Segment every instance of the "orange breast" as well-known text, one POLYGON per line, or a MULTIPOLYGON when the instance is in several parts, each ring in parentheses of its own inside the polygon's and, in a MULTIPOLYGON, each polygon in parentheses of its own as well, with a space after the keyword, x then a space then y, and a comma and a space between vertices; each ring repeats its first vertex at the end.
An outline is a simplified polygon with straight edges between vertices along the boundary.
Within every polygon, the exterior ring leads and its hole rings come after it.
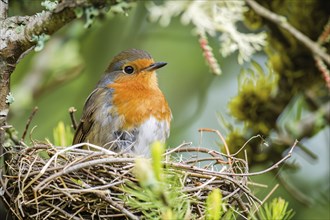
POLYGON ((158 87, 157 80, 156 76, 154 72, 145 72, 131 75, 123 75, 117 78, 114 83, 108 85, 108 87, 114 89, 113 97, 112 101, 117 110, 119 114, 124 116, 124 129, 129 129, 140 125, 152 116, 159 120, 165 120, 170 122, 171 118, 171 112, 167 102, 164 96, 158 87))

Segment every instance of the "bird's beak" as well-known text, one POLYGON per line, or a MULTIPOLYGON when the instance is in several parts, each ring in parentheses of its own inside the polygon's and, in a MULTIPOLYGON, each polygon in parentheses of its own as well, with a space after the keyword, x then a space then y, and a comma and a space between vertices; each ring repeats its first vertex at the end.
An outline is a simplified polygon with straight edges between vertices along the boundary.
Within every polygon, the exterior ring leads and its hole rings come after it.
POLYGON ((144 69, 144 71, 153 71, 162 67, 168 64, 165 62, 156 62, 152 64, 144 69))

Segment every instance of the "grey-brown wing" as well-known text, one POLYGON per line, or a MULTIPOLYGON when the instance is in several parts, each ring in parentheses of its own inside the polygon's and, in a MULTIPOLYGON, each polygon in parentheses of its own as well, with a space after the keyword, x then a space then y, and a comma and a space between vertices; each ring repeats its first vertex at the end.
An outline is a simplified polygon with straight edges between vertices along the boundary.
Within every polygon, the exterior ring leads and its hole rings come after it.
POLYGON ((73 144, 76 144, 81 143, 86 141, 86 138, 95 121, 94 120, 93 114, 95 113, 96 108, 98 108, 99 102, 102 100, 96 100, 98 96, 100 98, 102 97, 102 93, 104 93, 104 88, 97 88, 90 94, 85 103, 82 116, 73 139, 73 144))

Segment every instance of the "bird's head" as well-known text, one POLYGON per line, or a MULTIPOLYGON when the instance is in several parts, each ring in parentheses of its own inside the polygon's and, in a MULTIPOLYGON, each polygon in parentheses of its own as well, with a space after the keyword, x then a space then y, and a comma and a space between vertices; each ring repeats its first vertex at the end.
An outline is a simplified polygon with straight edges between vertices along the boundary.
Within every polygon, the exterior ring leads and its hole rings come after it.
POLYGON ((168 64, 165 62, 155 62, 151 56, 146 51, 135 49, 129 49, 124 51, 123 51, 114 57, 107 69, 105 75, 101 81, 99 82, 99 86, 106 86, 112 83, 121 83, 126 84, 130 83, 143 84, 146 86, 157 86, 157 79, 154 71, 168 64))

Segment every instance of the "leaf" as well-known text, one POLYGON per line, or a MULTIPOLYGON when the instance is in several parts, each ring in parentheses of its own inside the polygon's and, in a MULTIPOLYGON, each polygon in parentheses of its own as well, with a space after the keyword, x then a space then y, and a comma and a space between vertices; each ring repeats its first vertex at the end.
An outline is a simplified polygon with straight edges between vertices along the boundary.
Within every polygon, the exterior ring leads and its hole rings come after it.
POLYGON ((267 219, 286 220, 291 220, 294 215, 294 213, 292 209, 288 210, 288 202, 283 199, 279 197, 272 200, 271 203, 267 203, 259 210, 258 215, 260 219, 267 219))
POLYGON ((54 128, 53 132, 54 144, 58 146, 67 146, 71 144, 73 138, 73 134, 72 134, 70 126, 65 126, 65 125, 61 120, 55 128, 54 128))
POLYGON ((206 219, 209 220, 219 220, 222 214, 222 196, 219 188, 215 189, 208 195, 206 202, 206 219))
POLYGON ((164 151, 165 151, 164 146, 161 142, 157 141, 153 143, 151 147, 152 161, 152 165, 153 171, 155 176, 158 181, 162 181, 163 172, 162 165, 163 167, 162 162, 164 151))

